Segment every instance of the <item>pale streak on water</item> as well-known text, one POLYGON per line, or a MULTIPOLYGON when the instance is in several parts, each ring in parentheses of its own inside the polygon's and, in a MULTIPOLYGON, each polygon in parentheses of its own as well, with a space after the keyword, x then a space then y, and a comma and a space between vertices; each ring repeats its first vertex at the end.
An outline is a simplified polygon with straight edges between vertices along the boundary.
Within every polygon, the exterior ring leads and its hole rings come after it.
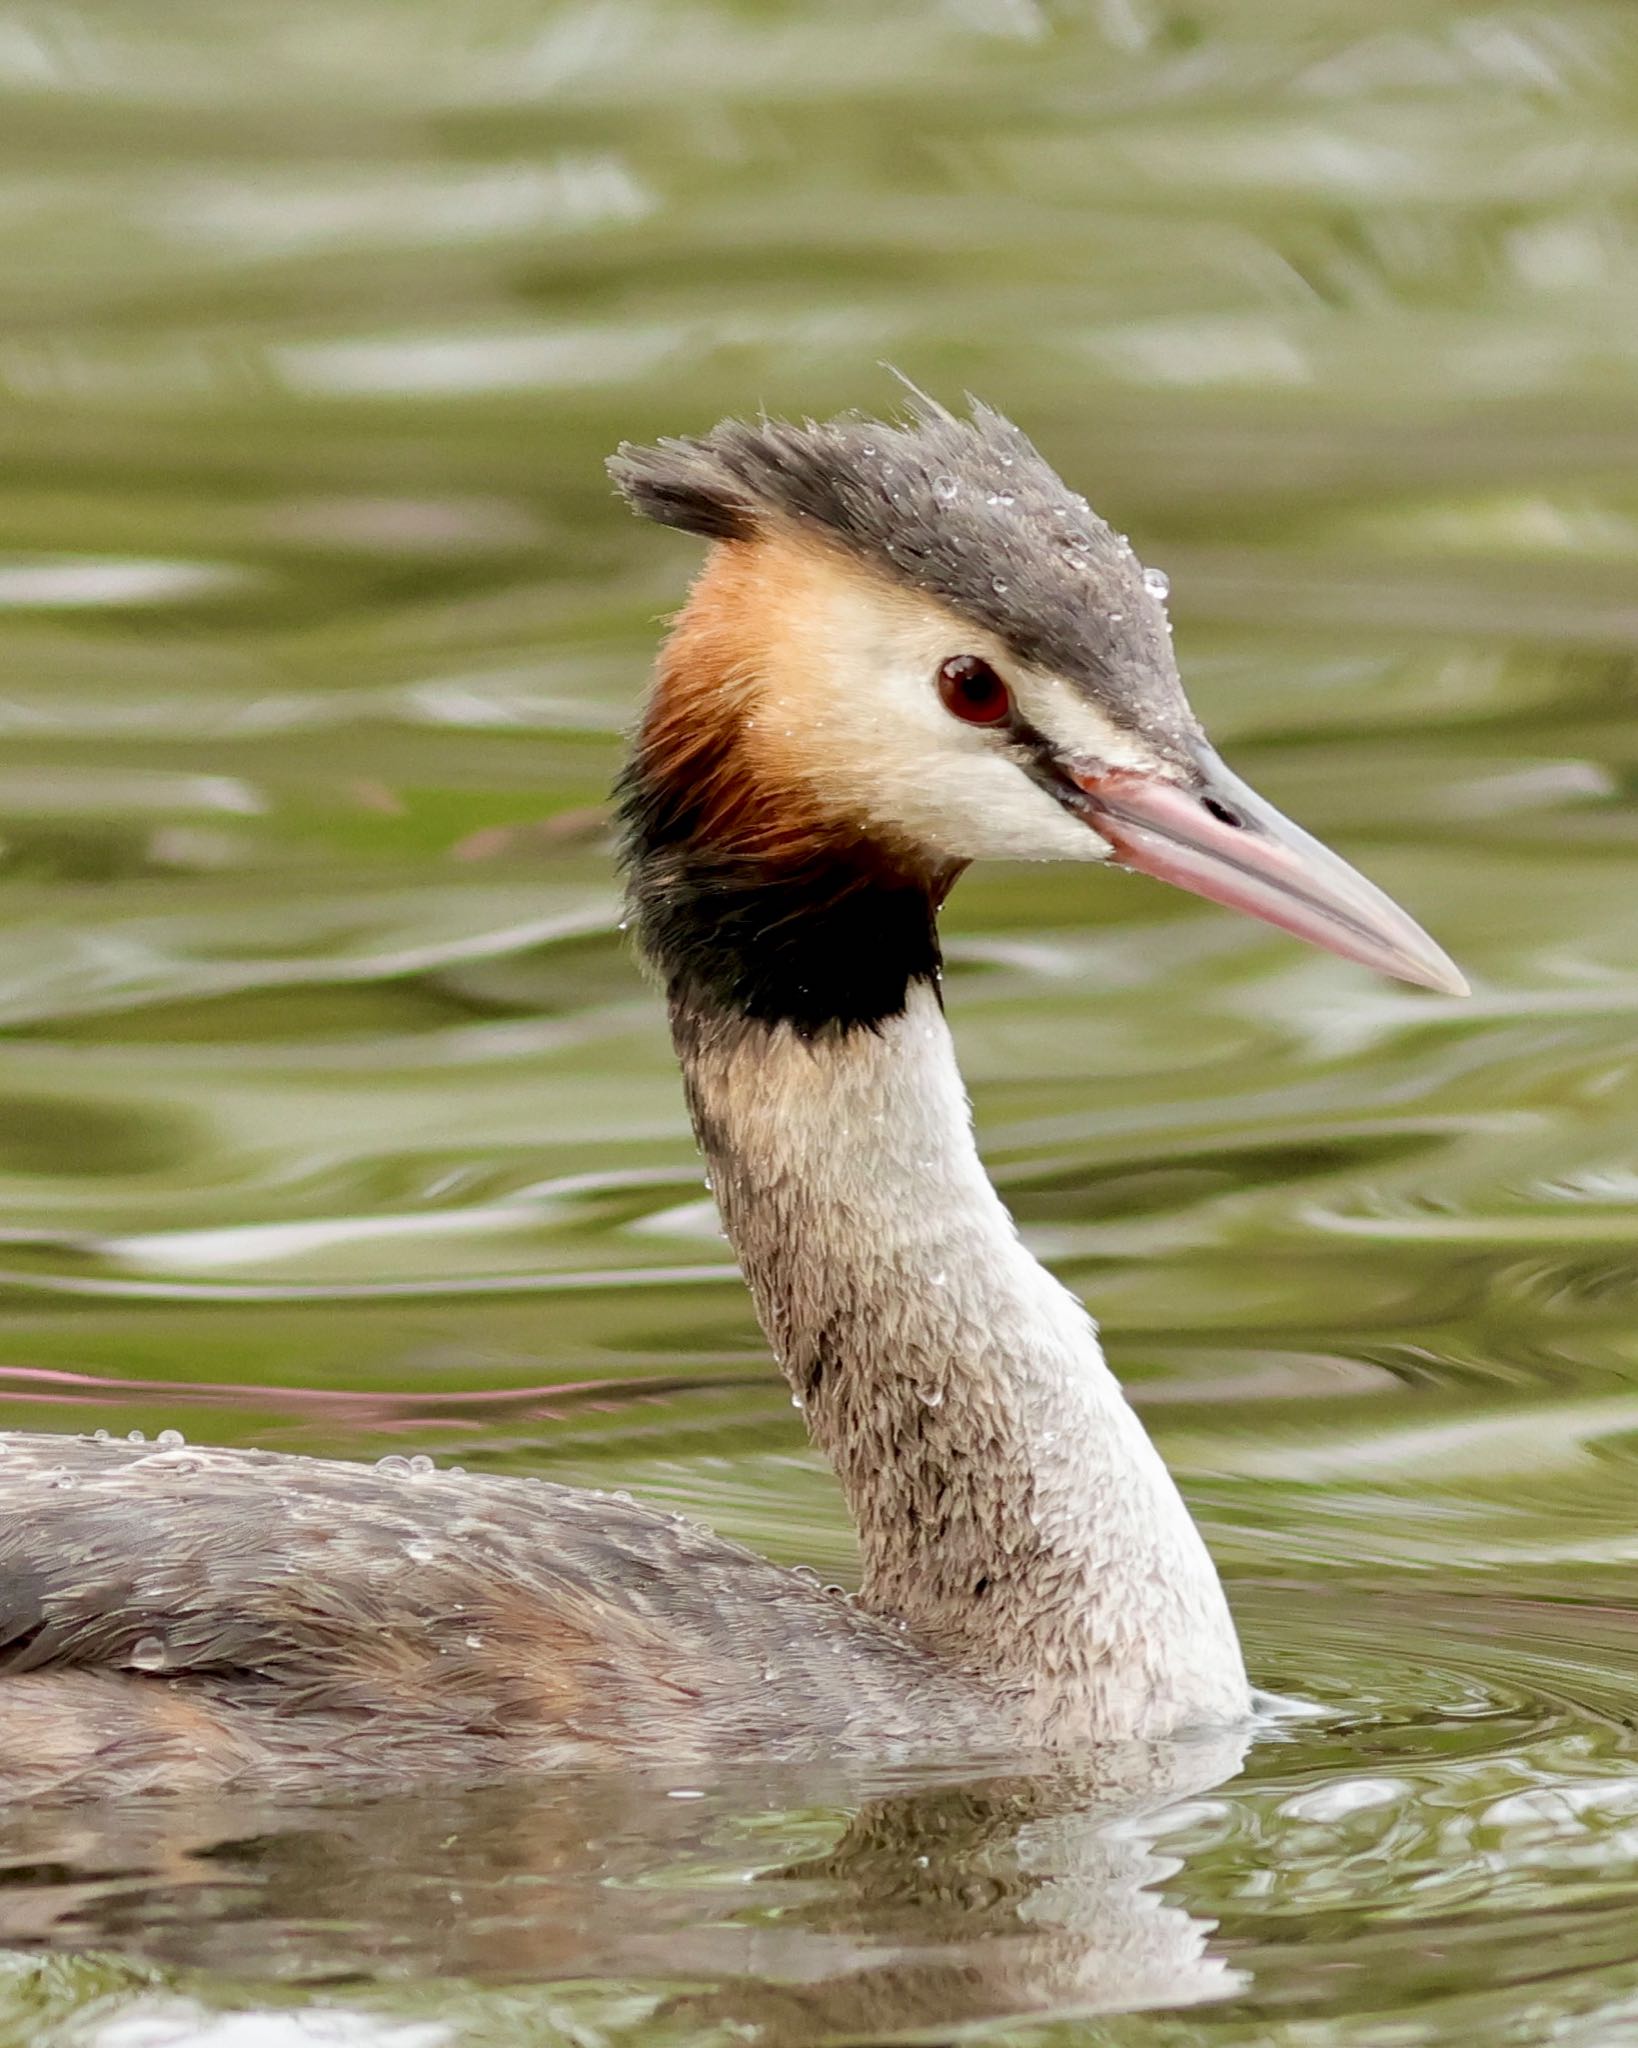
POLYGON ((1178 645, 1199 706, 1239 769, 1405 898, 1474 977, 1465 1008, 1396 989, 1140 882, 1042 870, 973 875, 953 907, 950 999, 989 1157, 1032 1242, 1087 1295, 1229 1572, 1258 1679, 1324 1705, 1237 1754, 1196 1750, 1140 1799, 1133 1759, 1080 1779, 960 1757, 934 1772, 609 1778, 297 1813, 256 1803, 0 1817, 0 2048, 805 2042, 903 2035, 1202 2048, 1614 2041, 1636 2030, 1638 1438, 1638 841, 1630 795, 1638 611, 1638 53, 1620 0, 1485 9, 1436 0, 1176 7, 1149 0, 951 0, 936 6, 257 0, 0 9, 0 1419, 378 1456, 389 1450, 635 1490, 843 1577, 849 1540, 711 1229, 658 1014, 624 955, 600 811, 623 719, 693 548, 627 522, 598 468, 610 445, 758 405, 815 413, 892 398, 876 359, 1011 409, 1171 579, 1178 645))

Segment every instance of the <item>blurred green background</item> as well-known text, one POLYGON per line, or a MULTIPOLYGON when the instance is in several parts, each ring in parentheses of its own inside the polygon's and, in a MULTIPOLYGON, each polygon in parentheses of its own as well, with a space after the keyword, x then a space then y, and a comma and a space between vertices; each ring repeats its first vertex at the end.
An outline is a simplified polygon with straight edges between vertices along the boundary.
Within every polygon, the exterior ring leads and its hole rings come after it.
MULTIPOLYGON (((1236 768, 1406 901, 1474 977, 1467 1006, 1419 997, 1149 883, 1035 868, 970 876, 950 912, 950 1004, 987 1155, 1033 1246, 1086 1295, 1229 1573, 1257 1677, 1332 1704, 1174 1822, 1166 1897, 1204 1924, 1240 1988, 1193 2013, 1074 2022, 1054 2042, 1311 2044, 1624 2039, 1638 1993, 1633 1754, 1638 1168, 1638 818, 1629 799, 1638 636, 1638 28, 1621 0, 1486 6, 1439 0, 946 0, 882 8, 853 0, 99 1, 0 7, 0 1425, 154 1430, 369 1457, 396 1448, 643 1492, 845 1578, 846 1523, 767 1359, 702 1188, 658 1006, 624 951, 602 804, 647 662, 697 549, 628 519, 600 469, 617 439, 704 428, 724 412, 890 407, 887 359, 952 401, 969 388, 1008 412, 1172 581, 1178 651, 1197 707, 1236 768)), ((480 1993, 495 1960, 443 1952, 453 1878, 402 1907, 419 1982, 394 1992, 371 1883, 396 1823, 361 1824, 323 1912, 173 1874, 198 1848, 0 1820, 0 1933, 21 1945, 0 1986, 0 2042, 273 2043, 792 2038, 980 2021, 1014 2039, 1001 1991, 843 2019, 810 2003, 656 2017, 656 1985, 713 1971, 695 1922, 854 1795, 790 1785, 718 1793, 685 1855, 658 1792, 580 1829, 632 1859, 567 1858, 549 1909, 586 1933, 560 1958, 530 1905, 501 1975, 598 1977, 598 1995, 480 1993), (627 1879, 663 1889, 687 1859, 706 1896, 609 1952, 599 1916, 627 1879), (273 2010, 269 1981, 312 1971, 315 1915, 366 1990, 273 2010), (192 1967, 186 1986, 32 1955, 38 1943, 192 1967)), ((875 1874, 832 1884, 857 1944, 944 1941, 953 1985, 984 1981, 990 1923, 914 1911, 875 1874)), ((450 1821, 469 1888, 514 1867, 481 1829, 450 1821)), ((797 1966, 761 1956, 723 1978, 768 1989, 797 1966)))

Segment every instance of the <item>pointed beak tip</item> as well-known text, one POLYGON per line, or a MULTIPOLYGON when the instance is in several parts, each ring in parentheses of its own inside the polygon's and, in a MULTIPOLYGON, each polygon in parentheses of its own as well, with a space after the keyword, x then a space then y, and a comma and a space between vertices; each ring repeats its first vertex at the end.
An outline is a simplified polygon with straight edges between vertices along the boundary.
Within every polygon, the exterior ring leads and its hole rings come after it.
POLYGON ((1435 994, 1452 998, 1469 998, 1473 994, 1470 982, 1442 950, 1434 949, 1433 955, 1425 963, 1419 962, 1414 970, 1405 972, 1404 979, 1435 994))
POLYGON ((1190 790, 1164 777, 1126 770, 1083 772, 1073 778, 1088 801, 1090 821, 1109 843, 1118 863, 1267 922, 1343 958, 1447 998, 1470 996, 1468 980, 1431 936, 1375 885, 1267 803, 1208 751, 1201 756, 1201 784, 1190 790))

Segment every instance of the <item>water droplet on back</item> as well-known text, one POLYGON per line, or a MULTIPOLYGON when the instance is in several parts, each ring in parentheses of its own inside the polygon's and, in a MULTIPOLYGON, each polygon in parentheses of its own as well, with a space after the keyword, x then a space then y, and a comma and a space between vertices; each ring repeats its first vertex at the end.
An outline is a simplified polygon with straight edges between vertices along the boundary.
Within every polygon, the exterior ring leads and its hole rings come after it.
POLYGON ((1146 567, 1143 572, 1143 582, 1145 587, 1154 597, 1163 602, 1168 598, 1170 589, 1169 577, 1165 571, 1154 567, 1146 567))
POLYGON ((138 1639, 133 1645, 129 1654, 129 1661, 132 1667, 140 1671, 157 1672, 165 1669, 168 1662, 168 1649, 163 1639, 155 1635, 148 1635, 138 1639))

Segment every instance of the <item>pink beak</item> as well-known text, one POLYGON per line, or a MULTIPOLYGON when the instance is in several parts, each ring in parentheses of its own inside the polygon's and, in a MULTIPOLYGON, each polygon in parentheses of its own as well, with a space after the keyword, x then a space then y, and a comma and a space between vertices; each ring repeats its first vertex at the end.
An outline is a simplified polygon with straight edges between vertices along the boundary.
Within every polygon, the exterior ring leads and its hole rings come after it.
POLYGON ((1207 749, 1199 759, 1200 782, 1194 790, 1148 773, 1128 769, 1070 768, 1071 778, 1084 795, 1086 820, 1110 845, 1119 864, 1261 919, 1326 950, 1403 980, 1449 995, 1468 995, 1468 984, 1443 949, 1382 891, 1256 794, 1207 749))

